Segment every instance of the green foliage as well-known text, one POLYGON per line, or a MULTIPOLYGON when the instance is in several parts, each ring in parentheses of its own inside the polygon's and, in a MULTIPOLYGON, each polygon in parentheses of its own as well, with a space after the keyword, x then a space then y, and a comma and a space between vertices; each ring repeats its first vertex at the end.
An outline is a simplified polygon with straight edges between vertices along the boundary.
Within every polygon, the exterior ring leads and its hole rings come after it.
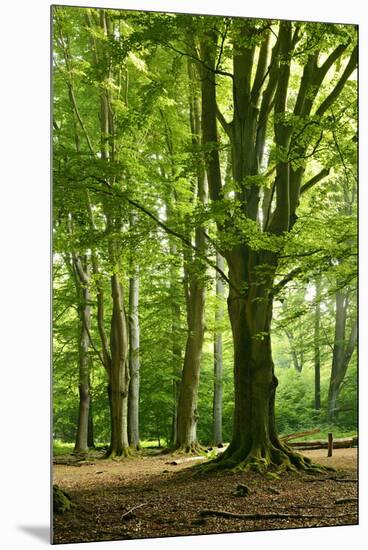
MULTIPOLYGON (((342 288, 350 297, 346 330, 350 332, 356 312, 355 293, 357 270, 357 174, 357 125, 356 80, 353 74, 330 109, 320 117, 313 110, 309 117, 293 112, 304 67, 318 50, 320 67, 336 47, 346 47, 339 62, 334 64, 319 91, 315 103, 320 105, 340 79, 357 38, 355 26, 297 22, 292 24, 297 41, 292 60, 286 112, 271 115, 266 130, 266 159, 259 171, 236 182, 231 171, 231 149, 227 133, 219 126, 219 141, 200 146, 192 132, 188 98, 199 94, 199 80, 189 78, 187 60, 198 55, 200 38, 210 43, 207 31, 220 33, 216 52, 217 72, 231 72, 233 50, 258 48, 269 30, 273 46, 280 24, 276 21, 238 19, 68 7, 53 7, 54 32, 53 164, 54 332, 53 392, 55 453, 67 451, 75 437, 78 408, 78 362, 80 321, 78 313, 80 304, 72 258, 77 253, 97 262, 98 272, 91 270, 89 286, 91 297, 92 318, 88 356, 91 373, 91 393, 95 441, 100 444, 109 440, 109 413, 106 372, 101 363, 101 348, 96 312, 99 289, 104 293, 104 328, 109 337, 112 308, 109 283, 110 274, 118 273, 124 289, 128 288, 129 277, 138 272, 140 281, 140 359, 141 363, 140 418, 141 438, 166 444, 170 440, 174 405, 173 382, 179 380, 187 334, 185 293, 187 273, 206 284, 206 330, 199 389, 198 440, 209 443, 212 439, 213 359, 213 337, 215 329, 223 330, 223 433, 225 442, 231 439, 234 407, 233 353, 229 321, 226 314, 220 327, 215 325, 214 271, 207 264, 214 261, 216 251, 245 245, 253 251, 280 254, 276 277, 277 291, 272 330, 272 346, 279 384, 276 407, 277 426, 283 434, 318 426, 339 433, 348 433, 356 427, 356 358, 354 354, 341 389, 337 426, 327 426, 326 405, 334 339, 334 294, 342 288), (259 189, 259 205, 270 192, 269 214, 275 207, 275 167, 279 162, 288 162, 293 169, 306 169, 304 184, 325 169, 330 174, 302 195, 291 231, 273 235, 263 228, 264 210, 256 220, 247 216, 245 196, 253 188, 259 189), (199 166, 202 170, 215 149, 219 152, 224 185, 221 199, 203 204, 195 198, 199 166), (319 341, 321 364, 321 411, 314 411, 314 318, 317 301, 321 305, 322 325, 319 341), (182 240, 193 243, 196 227, 207 227, 207 258, 199 257, 182 240), (292 133, 289 146, 279 146, 274 139, 274 125, 281 124, 292 133), (101 106, 107 100, 110 131, 102 129, 101 106), (322 294, 316 298, 316 277, 321 278, 322 294), (296 273, 291 284, 282 284, 290 272, 296 273), (293 366, 293 357, 303 366, 300 373, 293 366), (106 14, 106 28, 100 24, 102 14, 106 14)), ((229 123, 233 115, 232 78, 217 74, 217 105, 229 123)), ((256 269, 257 283, 270 276, 267 264, 256 269)), ((314 90, 308 89, 306 97, 311 98, 314 90)))
POLYGON ((67 443, 64 441, 58 439, 54 439, 53 442, 53 456, 60 456, 65 454, 69 454, 73 451, 74 445, 71 443, 67 443))

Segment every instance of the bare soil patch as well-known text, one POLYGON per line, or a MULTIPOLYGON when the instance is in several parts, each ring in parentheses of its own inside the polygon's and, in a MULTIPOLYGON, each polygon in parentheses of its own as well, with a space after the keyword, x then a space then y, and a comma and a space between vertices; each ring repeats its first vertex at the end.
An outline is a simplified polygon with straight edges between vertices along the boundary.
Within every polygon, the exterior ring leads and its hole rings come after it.
POLYGON ((310 456, 317 463, 334 467, 336 472, 313 476, 288 472, 280 477, 250 473, 233 474, 221 472, 194 475, 193 466, 197 465, 199 461, 181 461, 171 455, 145 452, 141 455, 120 461, 102 460, 98 454, 90 456, 87 462, 79 466, 54 464, 54 483, 69 494, 75 506, 72 511, 54 517, 54 543, 65 543, 220 533, 357 524, 357 449, 335 449, 332 457, 328 459, 326 450, 303 451, 304 455, 310 456), (204 510, 210 510, 250 515, 252 519, 203 515, 204 510), (247 496, 236 496, 239 484, 246 485, 249 490, 247 496))

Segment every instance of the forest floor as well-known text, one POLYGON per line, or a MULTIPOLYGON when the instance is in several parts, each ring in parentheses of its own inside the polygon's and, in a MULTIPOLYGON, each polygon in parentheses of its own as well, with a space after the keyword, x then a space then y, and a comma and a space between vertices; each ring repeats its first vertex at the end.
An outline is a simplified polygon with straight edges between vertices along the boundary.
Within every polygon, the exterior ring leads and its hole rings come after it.
MULTIPOLYGON (((101 459, 98 453, 90 454, 85 462, 70 464, 54 464, 54 483, 67 492, 75 505, 73 511, 54 516, 54 543, 146 538, 298 528, 357 524, 357 448, 351 449, 334 449, 333 457, 327 458, 327 450, 302 451, 304 455, 311 457, 317 463, 334 467, 336 472, 313 475, 286 473, 279 477, 249 473, 230 474, 221 472, 209 473, 193 476, 192 467, 200 462, 147 449, 137 456, 119 461, 101 459), (205 515, 200 513, 209 509, 218 511, 259 515, 252 518, 239 518, 205 515), (241 497, 234 494, 239 484, 245 484, 250 490, 248 496, 241 497), (279 517, 261 517, 279 513, 279 517)), ((71 455, 62 457, 63 461, 73 459, 71 455)))

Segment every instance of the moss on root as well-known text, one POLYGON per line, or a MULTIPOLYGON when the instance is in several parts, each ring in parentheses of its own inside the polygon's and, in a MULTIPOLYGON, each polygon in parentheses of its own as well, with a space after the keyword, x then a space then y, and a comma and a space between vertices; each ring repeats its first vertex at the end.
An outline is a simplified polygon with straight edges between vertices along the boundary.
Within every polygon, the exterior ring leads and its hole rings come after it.
POLYGON ((123 460, 123 459, 131 457, 133 453, 132 454, 132 449, 129 447, 125 447, 119 451, 108 449, 107 451, 102 458, 104 459, 123 460))
POLYGON ((183 444, 173 448, 172 454, 175 455, 186 455, 190 454, 191 455, 198 456, 204 454, 205 450, 205 447, 201 446, 198 442, 193 442, 190 444, 183 444))
POLYGON ((68 494, 64 491, 57 485, 53 485, 53 509, 54 513, 59 514, 63 514, 67 512, 72 511, 75 506, 72 502, 68 494))
POLYGON ((262 474, 274 473, 277 475, 290 471, 311 474, 317 474, 335 470, 334 468, 320 465, 315 463, 308 457, 302 455, 294 451, 285 444, 280 443, 279 448, 271 444, 267 446, 255 446, 247 453, 244 449, 240 448, 232 452, 229 449, 215 459, 205 464, 201 464, 196 467, 197 471, 209 472, 218 471, 227 471, 232 473, 253 471, 262 474))

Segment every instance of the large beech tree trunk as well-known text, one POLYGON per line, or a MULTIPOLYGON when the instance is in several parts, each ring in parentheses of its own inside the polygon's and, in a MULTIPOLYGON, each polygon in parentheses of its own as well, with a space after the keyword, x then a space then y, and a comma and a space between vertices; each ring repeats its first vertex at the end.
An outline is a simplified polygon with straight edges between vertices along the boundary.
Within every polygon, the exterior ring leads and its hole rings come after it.
POLYGON ((286 463, 292 465, 287 455, 285 446, 280 442, 276 432, 274 411, 277 382, 272 359, 270 329, 272 314, 272 293, 273 277, 277 262, 276 256, 267 252, 250 254, 244 247, 240 247, 229 256, 229 279, 238 288, 240 282, 248 281, 248 290, 245 295, 238 295, 232 287, 229 292, 228 307, 232 330, 234 346, 234 369, 235 403, 233 439, 221 459, 223 467, 255 465, 257 467, 267 466, 271 463, 279 465, 286 463), (266 264, 270 269, 260 284, 256 268, 266 264), (250 263, 254 267, 249 270, 250 263))

